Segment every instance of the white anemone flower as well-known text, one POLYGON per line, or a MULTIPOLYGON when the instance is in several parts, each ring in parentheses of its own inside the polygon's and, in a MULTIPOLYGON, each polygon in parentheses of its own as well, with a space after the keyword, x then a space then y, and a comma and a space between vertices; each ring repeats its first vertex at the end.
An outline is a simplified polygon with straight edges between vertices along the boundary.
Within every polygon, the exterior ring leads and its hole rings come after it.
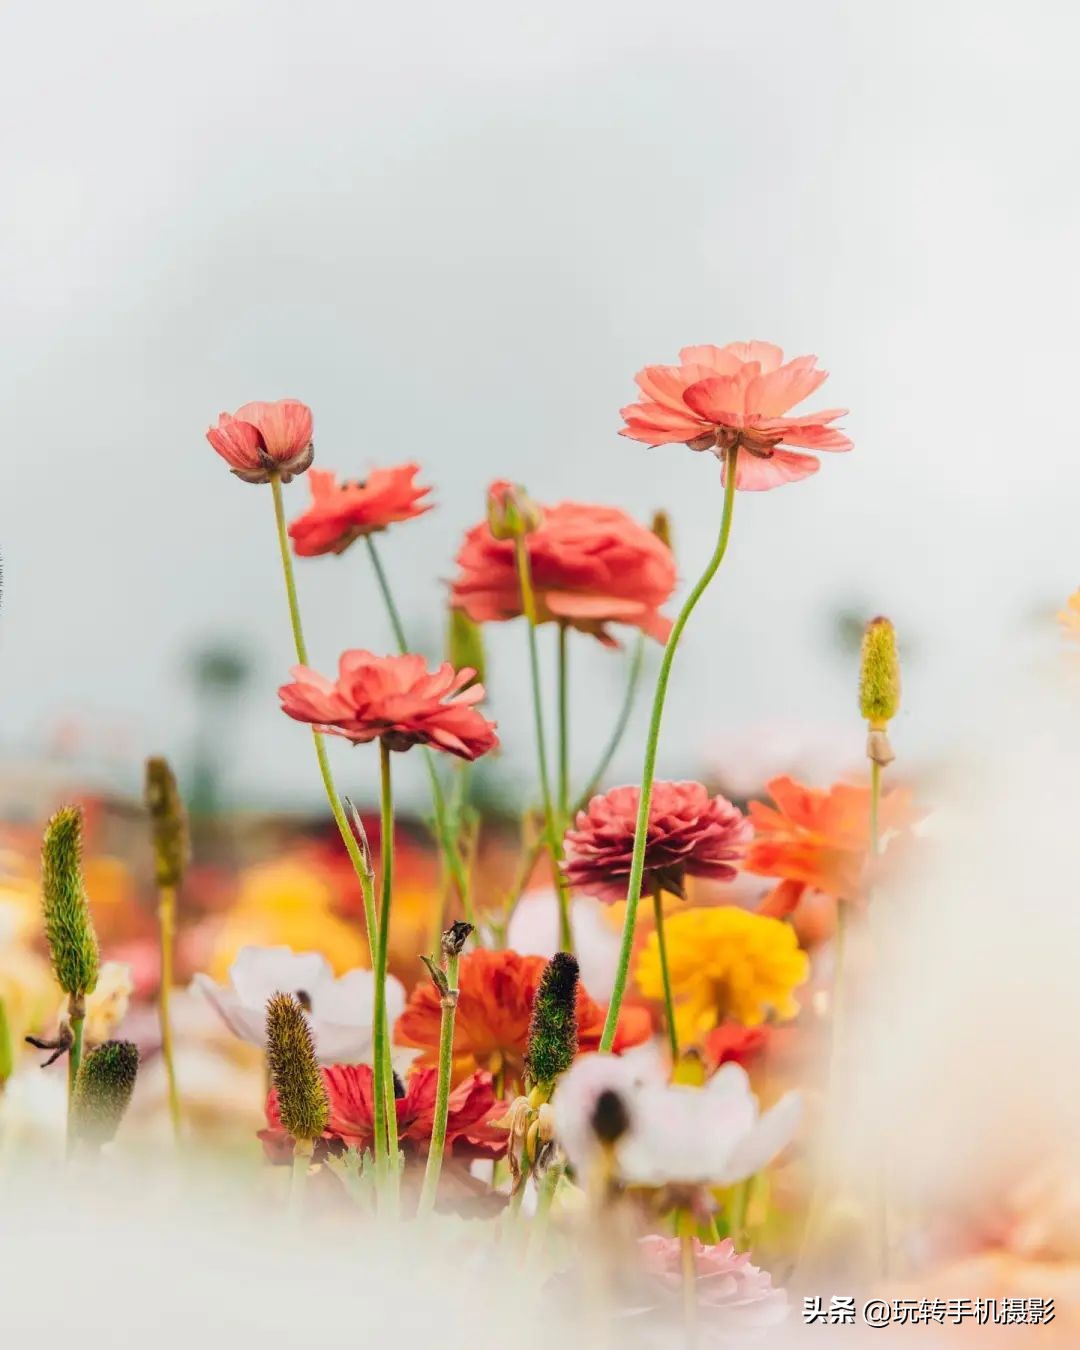
MULTIPOLYGON (((327 960, 320 953, 298 953, 285 946, 266 947, 243 946, 229 970, 229 983, 223 987, 201 972, 194 977, 194 985, 208 999, 228 1028, 243 1041, 265 1047, 266 1002, 277 992, 293 994, 304 1009, 313 1035, 318 1061, 327 1064, 371 1063, 373 1051, 373 1020, 375 977, 370 970, 357 968, 336 979, 327 960)), ((404 1009, 405 991, 396 977, 386 977, 386 1015, 391 1025, 404 1009)))
POLYGON ((801 1120, 802 1106, 798 1093, 788 1093, 762 1114, 744 1068, 734 1063, 725 1064, 702 1088, 668 1083, 658 1056, 623 1056, 583 1055, 560 1081, 553 1102, 556 1134, 575 1169, 583 1175, 600 1159, 604 1148, 598 1128, 609 1137, 617 1176, 627 1185, 655 1188, 671 1185, 725 1186, 744 1180, 771 1162, 792 1139, 801 1120))

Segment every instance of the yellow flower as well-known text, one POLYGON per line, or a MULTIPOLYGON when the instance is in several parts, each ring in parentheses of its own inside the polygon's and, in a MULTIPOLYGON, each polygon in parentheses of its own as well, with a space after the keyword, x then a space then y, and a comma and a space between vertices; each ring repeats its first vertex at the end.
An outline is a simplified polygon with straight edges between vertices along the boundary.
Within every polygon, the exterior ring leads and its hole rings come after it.
MULTIPOLYGON (((794 1016, 799 1008, 792 991, 806 979, 809 966, 807 955, 799 947, 794 930, 784 922, 730 906, 684 910, 669 917, 664 927, 679 1039, 684 1045, 694 1044, 724 1019, 734 1019, 748 1026, 759 1025, 770 1011, 783 1020, 794 1016)), ((651 933, 637 961, 636 976, 639 988, 646 997, 660 999, 663 993, 657 934, 651 933)))
POLYGON ((1065 635, 1070 639, 1080 641, 1080 588, 1069 596, 1066 603, 1066 608, 1058 612, 1057 617, 1065 635))

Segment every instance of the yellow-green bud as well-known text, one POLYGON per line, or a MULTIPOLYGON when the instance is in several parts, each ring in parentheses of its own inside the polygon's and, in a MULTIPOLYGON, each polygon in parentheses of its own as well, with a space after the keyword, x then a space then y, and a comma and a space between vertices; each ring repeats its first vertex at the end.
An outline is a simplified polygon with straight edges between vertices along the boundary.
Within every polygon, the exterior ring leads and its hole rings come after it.
POLYGON ((526 1071, 531 1082, 544 1089, 570 1068, 577 1052, 577 1003, 579 968, 576 958, 567 952, 557 952, 548 963, 542 974, 533 1005, 526 1058, 526 1071))
POLYGON ((294 1139, 308 1141, 318 1138, 326 1127, 329 1111, 328 1097, 317 1061, 311 1031, 299 1001, 290 994, 277 993, 267 1003, 267 1059, 273 1085, 277 1093, 279 1115, 283 1126, 294 1139))
POLYGON ((501 540, 514 539, 531 533, 540 527, 543 513, 540 506, 529 497, 522 486, 504 481, 498 481, 489 487, 487 501, 487 517, 490 530, 494 538, 501 540))
POLYGON ((130 1102, 135 1086, 139 1059, 137 1047, 129 1041, 108 1041, 87 1052, 81 1063, 73 1092, 71 1106, 73 1135, 82 1142, 97 1147, 110 1142, 114 1137, 130 1102))
POLYGON ((44 836, 42 852, 42 888, 45 929, 54 971, 59 985, 74 1000, 80 1000, 93 991, 97 984, 99 969, 99 949, 88 906, 81 869, 81 845, 82 813, 79 807, 64 807, 49 820, 44 836))
POLYGON ((901 687, 900 670, 895 631, 892 624, 886 617, 876 617, 867 624, 862 641, 859 692, 859 705, 861 713, 873 730, 883 730, 896 714, 899 707, 901 687))
POLYGON ((462 610, 454 608, 449 611, 447 639, 446 647, 448 660, 456 671, 471 667, 477 673, 470 683, 483 682, 485 677, 485 652, 482 629, 462 610))
POLYGON ((657 510, 653 516, 650 528, 652 533, 670 550, 672 549, 672 535, 670 518, 666 510, 657 510))
POLYGON ((172 769, 164 757, 150 757, 146 763, 145 789, 144 796, 150 818, 157 884, 162 887, 176 887, 182 880, 189 855, 189 843, 185 810, 172 769))

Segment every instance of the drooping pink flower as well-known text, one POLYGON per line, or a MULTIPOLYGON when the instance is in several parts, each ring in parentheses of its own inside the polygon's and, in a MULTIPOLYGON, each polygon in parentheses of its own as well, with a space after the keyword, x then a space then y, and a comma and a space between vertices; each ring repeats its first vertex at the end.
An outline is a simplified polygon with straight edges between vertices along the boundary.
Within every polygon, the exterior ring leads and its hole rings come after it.
MULTIPOLYGON (((743 1334, 781 1324, 788 1315, 787 1293, 772 1285, 771 1275, 752 1264, 749 1253, 737 1253, 730 1238, 714 1244, 705 1244, 695 1237, 693 1243, 696 1274, 695 1298, 704 1329, 711 1333, 734 1337, 732 1344, 743 1345, 743 1334)), ((652 1280, 657 1299, 655 1306, 681 1307, 683 1296, 682 1250, 679 1238, 654 1235, 639 1239, 639 1255, 645 1270, 652 1280)))
POLYGON ((308 469, 313 459, 312 427, 313 423, 311 408, 296 400, 284 399, 273 403, 255 402, 244 405, 235 414, 221 413, 217 427, 211 427, 206 433, 208 441, 229 465, 236 476, 248 483, 266 483, 275 475, 285 482, 308 469))
POLYGON ((705 344, 681 349, 679 366, 647 366, 635 378, 644 399, 620 410, 626 424, 620 434, 653 446, 681 442, 696 450, 710 450, 722 458, 726 450, 739 447, 736 486, 742 490, 765 490, 814 474, 820 466, 815 457, 779 448, 793 446, 816 450, 844 451, 852 448, 851 440, 829 424, 845 414, 844 408, 790 416, 790 410, 822 385, 828 372, 816 369, 816 356, 802 356, 783 364, 783 350, 769 343, 753 341, 728 344, 722 348, 705 344))
POLYGON ((288 531, 297 556, 316 556, 331 553, 340 554, 359 537, 384 530, 391 524, 411 519, 431 509, 431 503, 421 504, 431 488, 418 486, 414 481, 420 465, 409 463, 389 468, 376 468, 361 482, 349 481, 339 484, 332 472, 312 469, 307 477, 313 498, 310 507, 290 524, 288 531))
MULTIPOLYGON (((646 845, 643 890, 648 891, 654 886, 683 897, 686 874, 720 880, 732 879, 754 831, 739 809, 721 796, 711 797, 702 783, 657 781, 653 785, 646 845)), ((625 899, 631 864, 640 791, 638 786, 621 786, 593 798, 566 835, 564 873, 571 885, 610 903, 625 899)))
MULTIPOLYGON (((540 623, 558 621, 598 637, 606 646, 616 645, 606 625, 618 622, 635 627, 661 642, 666 641, 672 623, 659 610, 673 592, 677 575, 671 550, 646 527, 616 508, 566 501, 550 507, 537 508, 533 503, 518 508, 530 527, 524 535, 540 623)), ((478 623, 510 620, 523 614, 513 538, 494 536, 488 520, 470 529, 457 556, 458 573, 453 583, 451 603, 478 623)), ((505 502, 509 484, 493 483, 488 500, 505 502)))
POLYGON ((424 744, 472 761, 498 745, 495 724, 485 719, 473 706, 484 698, 484 686, 469 683, 477 673, 469 667, 456 672, 448 662, 429 673, 422 657, 413 654, 380 657, 364 650, 349 650, 340 657, 338 679, 333 681, 302 665, 292 668, 293 682, 278 689, 283 711, 296 720, 312 724, 321 732, 338 735, 358 744, 381 738, 393 750, 404 751, 416 744, 424 744))

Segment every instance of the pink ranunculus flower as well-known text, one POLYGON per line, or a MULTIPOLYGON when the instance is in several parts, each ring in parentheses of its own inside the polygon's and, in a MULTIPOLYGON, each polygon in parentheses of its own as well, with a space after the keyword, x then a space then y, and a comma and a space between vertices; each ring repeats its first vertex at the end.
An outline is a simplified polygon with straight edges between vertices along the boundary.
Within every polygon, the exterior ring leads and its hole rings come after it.
MULTIPOLYGON (((740 810, 722 796, 711 797, 703 784, 691 781, 656 781, 653 786, 646 843, 643 889, 649 891, 655 885, 675 895, 684 896, 684 878, 687 874, 718 880, 731 880, 753 834, 752 826, 740 810)), ((610 903, 625 899, 632 858, 640 788, 622 785, 592 799, 565 836, 565 874, 570 885, 610 903)))
POLYGON ((298 400, 285 399, 273 403, 255 402, 244 405, 235 414, 221 413, 217 426, 206 431, 207 439, 237 477, 248 483, 267 483, 275 475, 285 482, 308 469, 313 459, 312 427, 313 421, 311 409, 298 400))
POLYGON ((820 466, 816 457, 779 448, 790 445, 814 450, 845 451, 852 447, 851 440, 829 424, 845 414, 844 408, 790 416, 790 410, 822 385, 828 372, 816 369, 816 356, 801 356, 784 364, 782 349, 764 341, 730 343, 722 348, 706 344, 681 349, 679 366, 648 366, 635 377, 644 399, 620 410, 626 424, 620 434, 653 446, 681 442, 696 450, 711 450, 722 459, 725 451, 738 446, 736 487, 742 490, 765 490, 814 474, 820 466))
POLYGON ((473 706, 484 698, 484 686, 470 683, 477 673, 470 667, 456 672, 448 662, 429 673, 422 656, 412 654, 380 657, 364 650, 349 650, 340 657, 338 678, 335 682, 302 665, 292 668, 293 682, 278 689, 283 711, 295 720, 311 723, 320 732, 338 735, 358 744, 383 739, 392 750, 403 751, 418 743, 471 761, 499 745, 495 726, 473 706))
MULTIPOLYGON (((715 1244, 705 1244, 695 1237, 693 1243, 696 1272, 695 1295, 706 1343, 744 1345, 746 1335, 781 1324, 788 1316, 789 1307, 786 1292, 774 1287, 770 1275, 753 1264, 748 1253, 737 1253, 730 1238, 715 1244)), ((654 1235, 639 1239, 639 1257, 657 1295, 656 1306, 681 1309, 683 1297, 682 1254, 679 1238, 654 1235)))
POLYGON ((311 506, 289 525, 288 532, 297 555, 306 557, 342 553, 358 538, 385 530, 392 524, 412 519, 432 508, 423 500, 432 489, 414 483, 420 465, 407 463, 389 468, 374 468, 364 480, 339 483, 332 472, 312 469, 308 476, 312 497, 311 506))

